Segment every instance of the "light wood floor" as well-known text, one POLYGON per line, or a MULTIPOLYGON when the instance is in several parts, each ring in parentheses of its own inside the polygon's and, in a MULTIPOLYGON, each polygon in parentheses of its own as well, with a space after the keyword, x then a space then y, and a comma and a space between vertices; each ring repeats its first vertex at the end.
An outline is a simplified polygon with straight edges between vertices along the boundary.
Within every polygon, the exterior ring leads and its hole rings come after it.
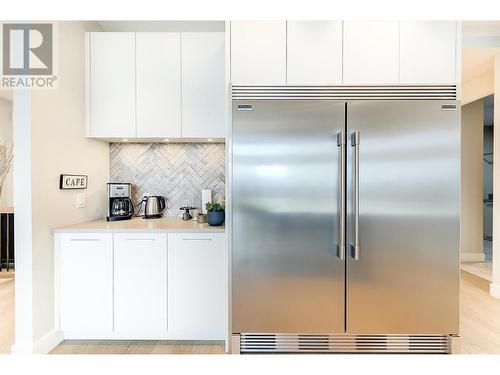
POLYGON ((112 340, 108 341, 104 340, 65 340, 53 350, 49 354, 224 354, 224 343, 217 341, 212 342, 204 341, 138 341, 136 340, 132 341, 112 340))
MULTIPOLYGON (((489 296, 489 282, 466 272, 462 272, 461 305, 461 353, 490 354, 500 354, 500 301, 489 296)), ((218 342, 152 341, 108 341, 86 340, 65 340, 50 353, 57 354, 178 354, 219 354, 224 352, 223 344, 218 342)), ((0 353, 6 354, 10 352, 10 347, 13 343, 14 331, 14 280, 2 279, 0 283, 0 353)))
POLYGON ((461 268, 462 270, 474 275, 492 282, 492 263, 490 262, 481 262, 479 263, 463 263, 461 264, 461 268))
POLYGON ((486 280, 466 272, 462 271, 461 304, 461 352, 473 354, 500 354, 500 300, 493 298, 489 295, 489 282, 486 280))
POLYGON ((6 354, 10 353, 10 348, 14 342, 14 279, 0 277, 0 354, 6 354))
POLYGON ((3 268, 0 272, 0 279, 5 278, 14 278, 15 275, 14 271, 11 270, 7 271, 4 269, 3 268))

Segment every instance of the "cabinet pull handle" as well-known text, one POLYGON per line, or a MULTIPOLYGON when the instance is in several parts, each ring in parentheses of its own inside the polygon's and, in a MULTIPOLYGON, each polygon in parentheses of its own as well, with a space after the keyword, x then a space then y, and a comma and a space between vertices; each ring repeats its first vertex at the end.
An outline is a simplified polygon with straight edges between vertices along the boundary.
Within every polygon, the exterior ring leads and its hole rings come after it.
POLYGON ((212 241, 212 239, 208 238, 183 238, 182 241, 212 241))
POLYGON ((101 241, 101 239, 97 239, 87 238, 89 239, 83 238, 72 238, 68 240, 70 241, 77 242, 94 242, 101 241))

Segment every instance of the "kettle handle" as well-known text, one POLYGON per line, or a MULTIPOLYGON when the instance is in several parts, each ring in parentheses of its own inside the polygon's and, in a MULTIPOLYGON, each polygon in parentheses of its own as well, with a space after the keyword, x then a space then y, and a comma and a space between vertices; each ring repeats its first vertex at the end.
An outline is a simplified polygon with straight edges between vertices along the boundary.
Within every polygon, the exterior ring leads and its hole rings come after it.
POLYGON ((165 209, 166 205, 165 198, 162 196, 158 197, 160 198, 160 210, 163 211, 165 209))

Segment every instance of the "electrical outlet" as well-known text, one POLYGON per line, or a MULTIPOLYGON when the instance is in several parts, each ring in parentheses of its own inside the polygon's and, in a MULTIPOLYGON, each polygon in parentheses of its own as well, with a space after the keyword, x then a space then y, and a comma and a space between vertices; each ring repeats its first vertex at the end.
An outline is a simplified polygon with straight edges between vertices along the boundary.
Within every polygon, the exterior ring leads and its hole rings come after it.
POLYGON ((85 199, 85 193, 78 193, 76 196, 76 208, 84 208, 86 204, 85 199))

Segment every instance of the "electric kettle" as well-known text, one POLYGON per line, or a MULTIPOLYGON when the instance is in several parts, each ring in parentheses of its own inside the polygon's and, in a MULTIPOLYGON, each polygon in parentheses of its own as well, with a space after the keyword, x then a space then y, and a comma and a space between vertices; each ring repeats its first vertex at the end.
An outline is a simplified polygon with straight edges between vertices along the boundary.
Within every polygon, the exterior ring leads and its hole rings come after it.
POLYGON ((145 219, 156 218, 160 218, 165 207, 165 200, 163 196, 148 196, 144 198, 145 202, 144 217, 145 219))

